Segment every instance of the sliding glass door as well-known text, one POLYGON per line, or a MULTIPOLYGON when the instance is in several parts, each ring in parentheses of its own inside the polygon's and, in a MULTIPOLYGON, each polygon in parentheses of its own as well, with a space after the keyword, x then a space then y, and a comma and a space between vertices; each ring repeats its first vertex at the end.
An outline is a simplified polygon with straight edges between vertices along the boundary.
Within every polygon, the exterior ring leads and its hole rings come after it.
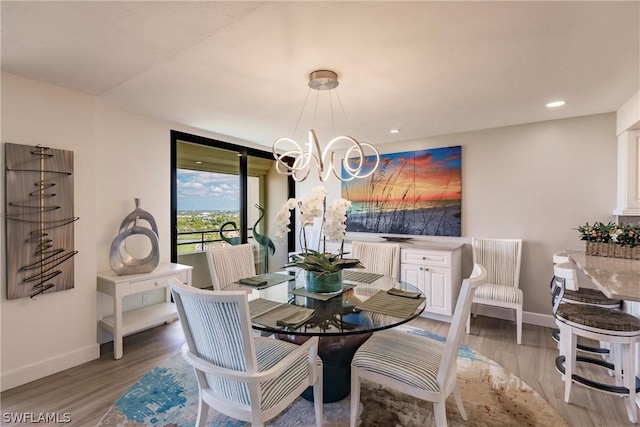
POLYGON ((179 132, 171 131, 172 181, 172 261, 193 264, 202 264, 203 252, 210 247, 250 243, 254 244, 254 255, 257 273, 271 271, 285 265, 289 242, 282 244, 270 241, 269 232, 273 216, 288 197, 293 197, 293 182, 275 171, 275 162, 270 152, 259 150, 179 132))

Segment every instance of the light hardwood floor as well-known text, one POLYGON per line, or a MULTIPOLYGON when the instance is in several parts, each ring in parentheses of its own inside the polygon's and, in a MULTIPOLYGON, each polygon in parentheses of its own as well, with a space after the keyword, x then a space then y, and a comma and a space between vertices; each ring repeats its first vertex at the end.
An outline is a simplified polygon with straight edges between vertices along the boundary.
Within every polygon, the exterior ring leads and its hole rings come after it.
MULTIPOLYGON (((124 338, 124 358, 114 361, 111 343, 101 346, 101 358, 73 368, 7 391, 0 395, 0 403, 3 416, 0 423, 4 422, 4 413, 68 413, 71 419, 70 426, 94 426, 122 393, 144 374, 167 358, 179 352, 184 341, 178 321, 124 338)), ((463 342, 490 358, 521 378, 545 398, 571 426, 581 427, 596 426, 630 426, 622 399, 575 386, 573 404, 565 404, 563 400, 563 384, 553 362, 557 355, 556 344, 551 338, 550 329, 523 324, 523 345, 515 345, 516 337, 515 323, 480 316, 472 321, 471 334, 463 336, 463 342)), ((444 335, 448 332, 448 323, 419 318, 409 324, 444 335)), ((1 424, 13 426, 34 424, 1 424)))

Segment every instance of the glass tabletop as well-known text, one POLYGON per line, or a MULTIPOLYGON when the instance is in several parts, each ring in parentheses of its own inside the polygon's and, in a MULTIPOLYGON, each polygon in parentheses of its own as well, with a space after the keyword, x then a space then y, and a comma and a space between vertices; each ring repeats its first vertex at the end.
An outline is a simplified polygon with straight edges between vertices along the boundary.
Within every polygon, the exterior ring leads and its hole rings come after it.
POLYGON ((343 289, 333 294, 318 294, 307 292, 305 288, 305 275, 302 270, 281 273, 290 275, 291 279, 276 284, 260 289, 239 285, 243 289, 250 291, 249 300, 253 328, 262 331, 281 334, 307 336, 341 336, 368 333, 396 326, 409 321, 421 314, 425 307, 425 298, 415 286, 388 276, 344 271, 342 283, 343 289))

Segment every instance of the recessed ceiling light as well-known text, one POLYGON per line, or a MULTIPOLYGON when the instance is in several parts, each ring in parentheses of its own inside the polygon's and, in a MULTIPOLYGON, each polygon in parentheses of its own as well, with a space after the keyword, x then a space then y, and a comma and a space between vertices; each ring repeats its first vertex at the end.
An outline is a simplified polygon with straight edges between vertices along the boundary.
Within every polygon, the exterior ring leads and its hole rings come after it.
POLYGON ((202 161, 195 161, 196 164, 202 164, 202 161))
POLYGON ((390 133, 398 133, 401 131, 398 129, 392 129, 391 128, 390 133))
POLYGON ((559 101, 553 101, 546 104, 546 107, 550 108, 554 108, 562 106, 566 104, 566 101, 562 100, 557 100, 559 101))

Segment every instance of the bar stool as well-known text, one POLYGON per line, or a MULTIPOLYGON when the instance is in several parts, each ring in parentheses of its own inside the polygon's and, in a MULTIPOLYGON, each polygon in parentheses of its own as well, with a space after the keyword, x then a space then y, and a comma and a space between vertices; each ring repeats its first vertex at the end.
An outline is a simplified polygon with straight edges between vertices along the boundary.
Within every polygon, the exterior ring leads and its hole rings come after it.
POLYGON ((556 359, 556 368, 564 377, 565 388, 564 401, 570 404, 572 384, 577 383, 592 389, 618 395, 624 398, 629 420, 633 423, 637 423, 636 395, 640 390, 636 381, 636 344, 640 342, 640 319, 632 315, 619 310, 584 304, 574 304, 563 302, 565 287, 572 287, 575 291, 576 273, 571 262, 554 265, 554 275, 561 280, 556 281, 558 286, 555 293, 553 312, 560 329, 559 355, 556 359), (578 336, 610 344, 612 363, 603 360, 576 355, 576 344, 578 336), (576 374, 576 362, 593 364, 614 371, 615 385, 601 383, 576 374))
MULTIPOLYGON (((610 298, 600 291, 596 289, 581 287, 577 284, 577 274, 573 279, 575 282, 575 290, 565 289, 564 298, 563 296, 564 302, 568 302, 578 304, 585 304, 594 305, 606 308, 611 308, 620 309, 622 305, 622 300, 610 298)), ((553 261, 554 265, 570 263, 570 257, 564 252, 563 252, 553 254, 553 261)), ((551 286, 554 287, 553 279, 551 286)), ((572 286, 567 287, 572 289, 572 286)))
MULTIPOLYGON (((551 293, 553 294, 558 285, 557 280, 567 280, 568 277, 576 283, 569 286, 565 287, 564 297, 562 302, 577 304, 584 304, 597 306, 605 308, 620 309, 622 305, 622 300, 610 298, 600 291, 596 289, 582 287, 577 284, 577 276, 572 272, 563 272, 563 278, 559 278, 553 275, 550 285, 551 293), (566 288, 578 288, 575 290, 569 290, 566 288)), ((583 352, 600 355, 606 358, 609 354, 609 349, 605 347, 594 347, 578 343, 577 349, 583 352)), ((565 252, 553 253, 553 261, 554 265, 566 263, 570 263, 569 255, 565 252)), ((559 343, 559 329, 552 330, 552 338, 559 343)), ((572 266, 570 271, 574 271, 572 266)), ((555 304, 554 300, 551 305, 555 304)))

